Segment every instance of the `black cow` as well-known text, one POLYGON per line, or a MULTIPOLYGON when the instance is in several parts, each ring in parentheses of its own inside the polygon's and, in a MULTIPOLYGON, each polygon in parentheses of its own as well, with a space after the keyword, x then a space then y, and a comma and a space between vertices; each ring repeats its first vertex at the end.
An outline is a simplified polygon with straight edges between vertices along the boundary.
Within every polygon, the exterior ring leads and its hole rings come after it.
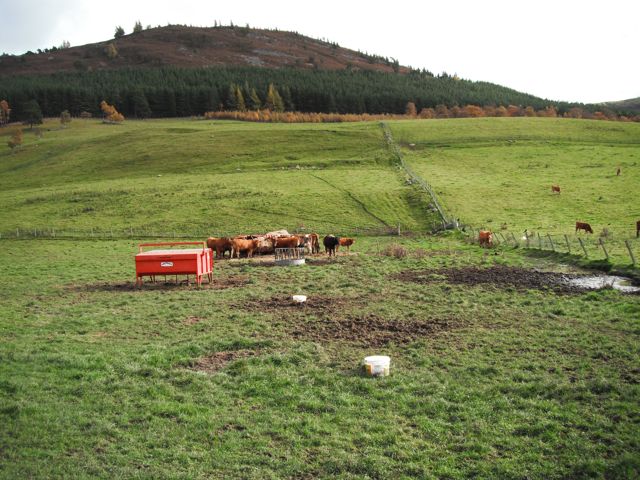
POLYGON ((323 240, 323 244, 325 248, 326 253, 330 256, 333 254, 335 257, 336 250, 336 246, 339 245, 339 237, 337 237, 333 235, 326 235, 323 240))

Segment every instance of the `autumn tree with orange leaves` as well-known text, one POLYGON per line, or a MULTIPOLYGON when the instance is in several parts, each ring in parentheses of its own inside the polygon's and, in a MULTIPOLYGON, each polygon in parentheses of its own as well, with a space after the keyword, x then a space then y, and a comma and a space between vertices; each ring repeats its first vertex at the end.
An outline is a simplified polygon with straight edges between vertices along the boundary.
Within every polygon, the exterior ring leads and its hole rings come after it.
POLYGON ((110 105, 104 100, 100 103, 100 107, 104 115, 104 121, 110 123, 115 123, 124 121, 124 116, 118 112, 114 106, 110 105))
POLYGON ((12 153, 16 151, 14 150, 21 145, 22 145, 23 141, 23 131, 19 128, 12 136, 8 142, 8 146, 12 149, 12 153))
POLYGON ((9 122, 10 114, 11 110, 7 101, 3 99, 3 100, 0 101, 0 126, 2 126, 8 123, 9 122))

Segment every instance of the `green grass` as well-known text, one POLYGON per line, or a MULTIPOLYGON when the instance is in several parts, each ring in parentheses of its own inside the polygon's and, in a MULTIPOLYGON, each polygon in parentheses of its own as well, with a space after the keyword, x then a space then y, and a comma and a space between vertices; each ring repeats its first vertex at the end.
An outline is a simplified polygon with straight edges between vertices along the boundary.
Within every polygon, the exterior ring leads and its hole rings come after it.
POLYGON ((392 166, 378 124, 304 125, 258 124, 178 120, 152 121, 126 122, 122 125, 105 125, 95 121, 73 121, 69 129, 58 129, 54 122, 44 127, 41 140, 27 131, 23 147, 13 155, 6 149, 0 156, 0 202, 4 207, 0 215, 4 231, 39 228, 97 230, 145 229, 169 234, 174 231, 219 234, 242 233, 250 229, 307 228, 339 233, 352 232, 357 228, 386 228, 400 223, 404 229, 422 231, 430 229, 436 218, 425 213, 426 198, 414 189, 403 184, 402 178, 392 166))
POLYGON ((422 176, 430 181, 448 209, 464 222, 479 228, 499 229, 503 225, 520 235, 526 229, 542 233, 563 234, 573 233, 576 221, 589 222, 598 235, 605 227, 616 237, 627 238, 635 235, 635 223, 640 217, 640 200, 636 193, 636 186, 640 180, 640 124, 559 119, 487 119, 462 119, 437 121, 390 122, 395 140, 402 145, 406 161, 422 176), (551 193, 551 184, 560 185, 561 195, 551 193), (615 176, 618 165, 622 170, 622 176, 615 176))
MULTIPOLYGON (((237 285, 227 289, 146 285, 133 290, 135 240, 0 240, 0 478, 637 478, 640 474, 638 425, 640 297, 607 290, 565 296, 548 291, 449 284, 443 279, 422 285, 396 279, 400 271, 499 265, 568 271, 571 257, 503 247, 488 251, 464 242, 460 233, 400 240, 410 253, 402 260, 378 254, 393 238, 358 237, 353 255, 290 269, 255 265, 246 261, 216 263, 216 283, 237 285), (407 341, 374 347, 367 332, 383 322, 397 322, 417 331, 421 325, 449 325, 407 341), (337 303, 328 317, 315 309, 268 308, 259 302, 297 293, 337 303), (191 368, 203 356, 240 350, 254 352, 211 375, 191 368), (362 377, 358 365, 368 354, 390 354, 393 374, 381 380, 362 377), (338 338, 342 319, 368 326, 338 338), (309 336, 319 324, 328 328, 323 335, 309 336)), ((75 120, 67 130, 48 123, 40 140, 27 131, 21 151, 0 154, 1 230, 50 226, 59 229, 139 229, 234 233, 304 225, 325 234, 397 224, 416 231, 428 230, 434 217, 424 213, 427 200, 412 188, 393 164, 378 124, 312 125, 261 125, 185 120, 129 122, 117 127, 75 120)), ((639 125, 541 119, 482 119, 390 123, 409 163, 434 185, 449 209, 467 223, 521 233, 524 228, 566 232, 579 216, 599 230, 607 225, 616 237, 629 236, 626 224, 639 208, 632 191, 638 179, 639 125), (562 196, 550 196, 551 179, 563 186, 562 196), (610 177, 621 164, 623 176, 610 177), (579 189, 576 179, 590 184, 579 189)))
POLYGON ((218 262, 215 275, 218 282, 242 276, 250 282, 243 287, 221 290, 186 286, 132 289, 134 243, 126 241, 3 241, 0 257, 2 263, 0 321, 0 477, 5 478, 336 478, 630 478, 638 475, 638 347, 640 298, 611 291, 564 296, 538 291, 498 290, 490 286, 464 287, 443 282, 420 285, 395 280, 393 274, 406 270, 499 263, 529 267, 560 268, 544 260, 529 259, 509 249, 492 256, 451 236, 405 241, 410 252, 419 247, 427 250, 427 256, 398 259, 376 255, 390 239, 358 239, 357 256, 341 257, 329 265, 276 269, 241 263, 218 262), (456 327, 403 344, 372 348, 343 340, 293 338, 289 328, 324 320, 316 310, 304 314, 257 311, 246 305, 259 299, 296 293, 347 300, 336 315, 411 322, 449 320, 456 327), (202 355, 240 349, 256 351, 256 356, 236 361, 214 375, 188 369, 202 355), (392 376, 379 380, 362 377, 357 368, 363 356, 377 352, 392 356, 392 376), (184 322, 191 317, 201 318, 199 324, 184 322))

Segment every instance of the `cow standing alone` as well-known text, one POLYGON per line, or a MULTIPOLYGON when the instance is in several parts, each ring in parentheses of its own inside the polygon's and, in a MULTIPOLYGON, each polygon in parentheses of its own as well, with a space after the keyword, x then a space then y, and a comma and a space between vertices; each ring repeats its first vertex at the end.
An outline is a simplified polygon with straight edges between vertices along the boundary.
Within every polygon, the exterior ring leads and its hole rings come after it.
POLYGON ((489 248, 493 246, 493 233, 490 231, 479 231, 478 241, 480 246, 481 246, 489 248))
POLYGON ((580 222, 576 222, 576 233, 580 230, 584 230, 585 233, 592 233, 593 235, 593 231, 591 227, 588 223, 580 222))
POLYGON ((552 185, 551 187, 552 193, 556 193, 560 194, 561 193, 560 186, 558 185, 552 185))

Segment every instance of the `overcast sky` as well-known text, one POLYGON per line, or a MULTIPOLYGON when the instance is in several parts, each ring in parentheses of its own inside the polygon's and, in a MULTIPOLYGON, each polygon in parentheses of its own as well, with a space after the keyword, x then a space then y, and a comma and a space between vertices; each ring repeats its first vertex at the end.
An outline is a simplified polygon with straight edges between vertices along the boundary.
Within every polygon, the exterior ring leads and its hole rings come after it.
POLYGON ((336 41, 344 47, 396 58, 404 65, 427 69, 435 73, 445 72, 468 79, 490 81, 544 98, 588 103, 640 97, 640 0, 399 0, 389 1, 367 0, 324 0, 315 2, 298 0, 234 0, 219 1, 107 0, 0 0, 0 17, 4 26, 0 29, 0 52, 18 54, 59 45, 66 39, 74 46, 111 39, 117 24, 130 33, 136 20, 155 26, 169 23, 211 27, 215 20, 238 25, 293 30, 308 36, 336 41))

